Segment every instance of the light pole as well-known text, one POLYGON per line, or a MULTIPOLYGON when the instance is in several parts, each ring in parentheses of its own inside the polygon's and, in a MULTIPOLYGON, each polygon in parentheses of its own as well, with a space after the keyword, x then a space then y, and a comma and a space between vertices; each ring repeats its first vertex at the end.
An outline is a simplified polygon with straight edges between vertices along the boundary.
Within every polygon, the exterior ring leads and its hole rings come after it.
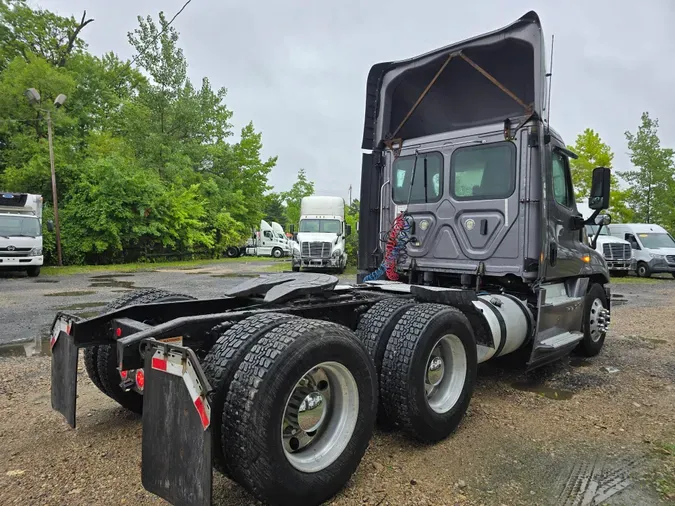
MULTIPOLYGON (((51 113, 49 109, 42 109, 38 107, 38 110, 46 113, 47 124, 48 128, 48 140, 50 161, 51 173, 51 179, 54 215, 54 220, 56 240, 58 266, 62 266, 62 256, 60 232, 58 213, 58 205, 53 144, 51 113)), ((41 100, 39 92, 34 87, 26 90, 25 94, 32 105, 40 104, 41 100)), ((63 94, 59 94, 54 101, 54 105, 57 109, 63 105, 67 97, 63 94)))

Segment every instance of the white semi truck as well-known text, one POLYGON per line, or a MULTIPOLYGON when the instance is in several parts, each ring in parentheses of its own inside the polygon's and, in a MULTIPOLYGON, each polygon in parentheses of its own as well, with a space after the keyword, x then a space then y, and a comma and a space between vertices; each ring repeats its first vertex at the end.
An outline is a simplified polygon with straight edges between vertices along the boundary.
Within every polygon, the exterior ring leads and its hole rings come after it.
POLYGON ((288 239, 286 238, 282 226, 275 222, 271 226, 266 220, 261 220, 259 230, 254 233, 252 238, 248 242, 246 248, 246 254, 253 256, 271 256, 275 258, 280 258, 291 253, 288 239))
MULTIPOLYGON (((630 243, 618 237, 611 235, 607 226, 601 228, 595 246, 595 250, 601 254, 607 263, 611 275, 618 277, 624 277, 628 275, 630 271, 636 271, 636 258, 630 243)), ((589 245, 591 240, 598 232, 599 224, 587 224, 585 227, 585 232, 589 245)), ((584 218, 588 219, 592 216, 593 212, 584 201, 577 203, 577 208, 584 218)), ((598 218, 596 222, 602 219, 598 218)))
POLYGON ((345 247, 346 237, 351 231, 349 226, 345 222, 345 203, 343 198, 327 196, 312 196, 301 199, 301 213, 296 245, 293 249, 292 270, 298 272, 302 268, 332 270, 342 273, 345 269, 347 261, 347 255, 345 247))
POLYGON ((42 217, 43 196, 34 194, 1 192, 0 197, 0 270, 22 270, 27 272, 28 276, 35 277, 39 275, 43 262, 42 217))

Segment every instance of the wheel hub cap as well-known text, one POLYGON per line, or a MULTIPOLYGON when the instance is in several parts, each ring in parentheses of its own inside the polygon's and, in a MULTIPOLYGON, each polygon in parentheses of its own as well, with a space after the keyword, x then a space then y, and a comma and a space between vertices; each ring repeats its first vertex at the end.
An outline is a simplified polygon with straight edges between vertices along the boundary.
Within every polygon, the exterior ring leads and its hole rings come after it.
POLYGON ((432 386, 438 386, 442 380, 445 372, 445 367, 443 359, 439 356, 435 356, 430 360, 427 372, 427 382, 432 386))
POLYGON ((318 472, 333 463, 345 449, 351 438, 358 418, 359 395, 356 381, 350 371, 342 364, 335 362, 324 362, 306 372, 296 384, 287 400, 281 424, 281 432, 284 454, 291 465, 300 471, 309 473, 318 472))

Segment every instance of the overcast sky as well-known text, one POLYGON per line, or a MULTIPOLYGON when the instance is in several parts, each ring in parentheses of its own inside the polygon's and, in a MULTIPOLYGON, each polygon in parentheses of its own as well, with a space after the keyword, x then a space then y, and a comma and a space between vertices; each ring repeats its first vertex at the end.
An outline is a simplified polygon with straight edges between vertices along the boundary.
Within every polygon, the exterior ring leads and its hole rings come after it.
MULTIPOLYGON (((207 75, 214 86, 228 88, 227 106, 234 111, 234 123, 237 130, 251 120, 262 133, 265 156, 279 155, 278 165, 271 174, 271 183, 280 191, 290 187, 299 168, 304 168, 319 194, 347 196, 350 183, 354 188, 353 198, 358 198, 366 76, 373 63, 407 58, 450 43, 507 25, 534 7, 540 15, 547 40, 555 34, 551 123, 570 145, 585 127, 594 128, 615 152, 615 169, 630 168, 624 130, 636 131, 643 110, 660 119, 660 136, 664 146, 675 147, 675 2, 668 0, 627 1, 595 0, 556 2, 477 0, 470 2, 431 0, 373 2, 346 0, 340 2, 285 0, 233 1, 193 0, 172 25, 178 30, 193 82, 207 75)), ((111 50, 127 59, 134 55, 126 34, 137 26, 136 15, 156 15, 162 9, 170 19, 186 0, 33 0, 33 4, 66 15, 81 16, 83 10, 96 21, 84 29, 83 36, 94 55, 111 50)))

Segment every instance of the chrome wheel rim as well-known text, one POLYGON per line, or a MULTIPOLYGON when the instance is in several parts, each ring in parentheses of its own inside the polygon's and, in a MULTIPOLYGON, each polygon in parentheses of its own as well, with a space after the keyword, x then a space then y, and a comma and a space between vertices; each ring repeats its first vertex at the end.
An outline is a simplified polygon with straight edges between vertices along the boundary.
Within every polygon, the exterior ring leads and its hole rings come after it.
POLYGON ((439 339, 434 346, 426 362, 424 384, 427 403, 434 412, 441 414, 446 413, 454 407, 460 398, 466 380, 467 370, 467 360, 464 346, 460 339, 454 334, 447 334, 439 339))
POLYGON ((351 372, 343 365, 337 362, 323 362, 306 372, 294 387, 286 402, 281 427, 283 450, 288 462, 295 468, 302 472, 313 473, 323 470, 337 460, 347 446, 353 435, 358 418, 359 404, 358 386, 351 372))
POLYGON ((589 333, 592 341, 596 342, 600 339, 606 328, 607 321, 606 320, 606 311, 600 298, 596 298, 592 301, 589 317, 589 333))

